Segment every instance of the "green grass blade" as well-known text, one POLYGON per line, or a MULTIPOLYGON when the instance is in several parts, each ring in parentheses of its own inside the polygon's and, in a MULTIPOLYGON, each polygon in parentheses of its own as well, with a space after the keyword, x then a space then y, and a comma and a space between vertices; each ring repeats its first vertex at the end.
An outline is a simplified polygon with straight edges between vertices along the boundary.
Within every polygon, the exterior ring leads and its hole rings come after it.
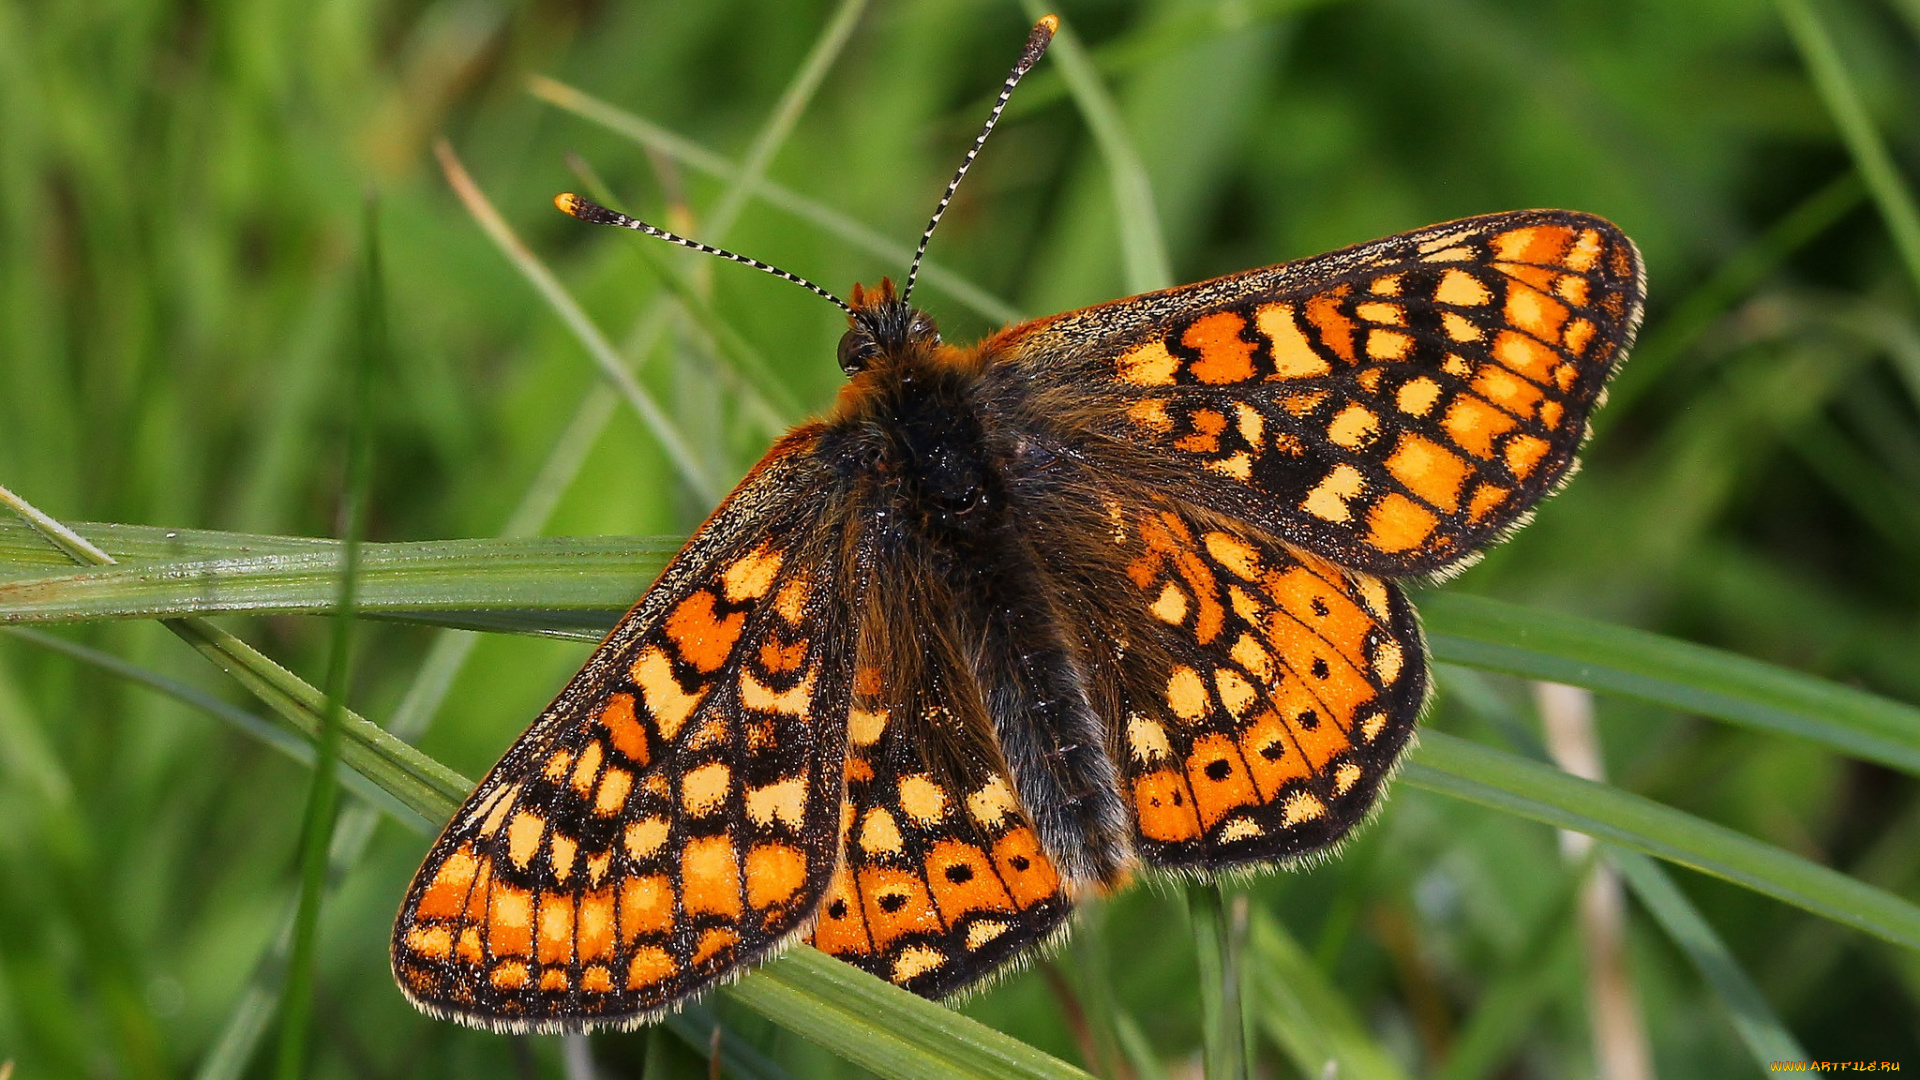
POLYGON ((806 946, 799 946, 724 992, 728 997, 776 1023, 816 1041, 878 1076, 902 1080, 975 1078, 987 1080, 1091 1080, 1089 1074, 934 1002, 925 1000, 806 946))
MULTIPOLYGON (((714 243, 722 242, 751 198, 775 155, 791 136, 794 127, 845 46, 866 7, 868 0, 842 0, 750 147, 743 164, 700 231, 714 243)), ((775 376, 764 356, 718 315, 670 259, 671 249, 645 242, 635 249, 677 299, 693 323, 708 340, 710 354, 731 369, 745 409, 757 415, 770 435, 779 436, 806 412, 784 383, 775 376)), ((605 202, 609 193, 599 192, 595 196, 605 202)))
POLYGON ((1638 898, 1652 914, 1671 940, 1682 950, 1730 1013, 1731 1022, 1762 1073, 1769 1071, 1772 1062, 1809 1060, 1807 1053, 1777 1015, 1702 914, 1655 861, 1637 852, 1614 850, 1607 854, 1638 898))
MULTIPOLYGON (((472 788, 474 783, 348 709, 342 712, 342 762, 361 773, 429 821, 444 823, 472 788)), ((309 739, 318 731, 325 695, 233 636, 198 618, 166 621, 169 626, 309 739)))
POLYGON ((1400 775, 1400 783, 1445 794, 1604 840, 1716 876, 1828 919, 1909 948, 1920 949, 1920 906, 1779 848, 1620 789, 1572 777, 1560 770, 1429 729, 1400 775))
MULTIPOLYGON (((444 821, 473 785, 469 781, 351 711, 342 710, 342 761, 431 821, 444 821)), ((325 705, 324 694, 236 638, 199 617, 164 619, 163 624, 217 665, 310 740, 317 734, 325 705)), ((0 504, 6 504, 77 562, 99 565, 114 562, 107 553, 5 488, 0 486, 0 504)))
MULTIPOLYGON (((356 604, 363 613, 510 610, 617 612, 624 610, 657 574, 681 543, 680 538, 524 538, 364 545, 356 604)), ((340 548, 328 544, 298 552, 178 563, 134 564, 0 583, 0 623, 47 623, 219 613, 323 613, 333 610, 332 584, 339 576, 340 548)))
POLYGON ((1330 1062, 1336 1063, 1339 1080, 1406 1080, 1406 1072, 1375 1042, 1358 1016, 1298 942, 1266 910, 1254 909, 1249 930, 1247 974, 1251 1013, 1268 1036, 1285 1052, 1302 1077, 1321 1078, 1330 1062))
POLYGON ((1190 883, 1186 888, 1187 907, 1199 970, 1199 990, 1204 1027, 1202 1042, 1203 1066, 1207 1080, 1245 1080, 1246 1066, 1239 965, 1235 953, 1232 930, 1221 889, 1216 883, 1190 883))
MULTIPOLYGON (((734 182, 746 175, 739 165, 697 143, 612 104, 545 76, 530 76, 527 88, 534 97, 614 132, 697 171, 734 182)), ((858 249, 902 267, 911 262, 914 247, 893 240, 841 212, 767 179, 757 179, 751 186, 752 193, 763 203, 798 218, 858 249)), ((921 262, 920 280, 944 292, 989 320, 1005 323, 1023 322, 1025 316, 1017 307, 930 259, 921 262)))
MULTIPOLYGON (((1245 34, 1265 23, 1306 13, 1344 0, 1231 0, 1227 3, 1200 3, 1160 9, 1135 28, 1088 51, 1096 71, 1106 81, 1118 81, 1162 62, 1167 56, 1225 35, 1245 34)), ((1027 117, 1071 96, 1069 87, 1058 71, 1041 69, 1028 76, 1007 112, 1009 117, 1027 117)), ((989 94, 978 101, 974 111, 984 112, 993 102, 989 94)))
MULTIPOLYGON (((67 525, 74 534, 93 547, 119 562, 182 561, 332 549, 338 542, 327 538, 294 537, 103 523, 80 522, 67 525)), ((0 520, 0 578, 32 576, 39 567, 70 567, 75 560, 25 521, 0 520)))
POLYGON ((1920 292, 1920 209, 1869 114, 1836 46, 1808 0, 1775 0, 1775 4, 1816 87, 1886 224, 1916 292, 1920 292))
POLYGON ((68 811, 75 801, 73 780, 39 720, 5 668, 0 668, 0 759, 10 786, 28 792, 39 805, 61 811, 68 811))
MULTIPOLYGON (((310 766, 314 759, 314 744, 291 731, 192 686, 128 662, 116 656, 45 633, 17 627, 0 627, 0 632, 72 658, 205 713, 266 744, 295 761, 310 766)), ((340 781, 355 795, 416 833, 427 833, 436 827, 360 774, 350 770, 340 776, 340 781)))
POLYGON ((315 993, 318 925, 338 807, 337 771, 341 750, 341 719, 351 678, 355 622, 354 601, 361 538, 364 531, 372 472, 372 384, 386 360, 385 286, 381 270, 377 202, 370 198, 364 208, 358 339, 346 385, 347 413, 351 418, 347 440, 341 566, 325 682, 325 703, 314 744, 314 761, 305 808, 298 862, 300 883, 287 975, 281 1002, 281 1036, 276 1060, 280 1080, 296 1080, 306 1072, 310 1017, 315 993))
POLYGON ((1138 1080, 1170 1080, 1170 1076, 1150 1042, 1132 1015, 1123 1009, 1116 1008, 1110 1015, 1115 1037, 1119 1049, 1138 1080))
POLYGON ((1802 737, 1842 753, 1920 775, 1920 708, 1740 656, 1657 635, 1457 593, 1424 593, 1419 602, 1434 659, 1621 694, 1768 731, 1802 737))
MULTIPOLYGON (((1127 289, 1138 294, 1174 284, 1170 261, 1145 164, 1128 133, 1118 107, 1074 31, 1063 22, 1048 51, 1100 149, 1108 171, 1123 254, 1127 289)), ((1048 13, 1044 0, 1022 0, 1028 17, 1036 20, 1048 13)))

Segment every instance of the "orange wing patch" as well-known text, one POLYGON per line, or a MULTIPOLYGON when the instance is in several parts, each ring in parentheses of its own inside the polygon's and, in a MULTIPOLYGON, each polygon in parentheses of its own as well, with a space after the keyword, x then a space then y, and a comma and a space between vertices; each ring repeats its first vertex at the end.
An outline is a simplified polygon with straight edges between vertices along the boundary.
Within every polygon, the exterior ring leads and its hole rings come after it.
POLYGON ((485 779, 430 852, 401 911, 391 946, 394 970, 407 994, 426 1011, 499 1031, 538 1031, 638 1023, 780 945, 810 917, 833 875, 853 640, 849 605, 834 586, 838 547, 813 526, 829 500, 805 453, 809 433, 804 431, 760 468, 712 518, 558 698, 485 779))

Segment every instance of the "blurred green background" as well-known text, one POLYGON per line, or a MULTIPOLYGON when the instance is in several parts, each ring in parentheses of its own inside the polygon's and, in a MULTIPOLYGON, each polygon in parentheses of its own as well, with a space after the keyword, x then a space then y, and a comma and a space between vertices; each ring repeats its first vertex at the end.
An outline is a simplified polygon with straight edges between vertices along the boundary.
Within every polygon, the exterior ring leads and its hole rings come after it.
MULTIPOLYGON (((60 519, 303 536, 338 534, 362 198, 377 191, 393 347, 377 384, 370 540, 686 533, 785 421, 832 400, 839 313, 791 284, 562 218, 549 199, 569 188, 792 269, 838 292, 905 267, 816 209, 822 207, 907 250, 985 112, 1032 16, 1010 0, 550 2, 0 1, 0 482, 60 519), (432 145, 440 136, 533 255, 551 268, 674 425, 708 485, 691 485, 595 358, 456 198, 432 145), (700 164, 763 166, 770 187, 743 196, 700 164), (686 139, 637 140, 594 101, 686 139), (733 378, 714 350, 765 362, 759 377, 733 378)), ((1163 271, 1180 282, 1303 256, 1456 216, 1559 205, 1607 215, 1641 244, 1652 278, 1648 322, 1577 480, 1511 543, 1447 587, 1687 638, 1908 701, 1920 700, 1920 334, 1913 276, 1776 7, 1760 0, 1070 0, 1057 6, 1110 98, 1075 98, 1058 51, 1031 75, 944 222, 919 299, 960 342, 1000 323, 1126 295, 1163 271), (1094 134, 1104 114, 1145 177, 1094 134)), ((0 1052, 23 1076, 266 1075, 272 1051, 220 1055, 267 1003, 247 997, 292 896, 306 770, 215 718, 18 637, 0 636, 0 1052)), ((1583 1077, 1596 1069, 1571 869, 1547 827, 1403 785, 1338 860, 1237 884, 1381 1050, 1381 1076, 1583 1077)), ((1603 695, 1597 724, 1613 783, 1912 898, 1920 897, 1920 792, 1911 776, 1805 744, 1603 695)), ((1107 1076, 1199 1075, 1196 955, 1178 889, 1148 885, 1103 904, 1070 948, 962 1005, 974 1017, 1107 1076), (1087 1055, 1077 1009, 1133 1047, 1087 1055)), ((427 838, 385 822, 327 902, 320 943, 312 1073, 327 1076, 580 1076, 557 1039, 480 1035, 414 1014, 387 975, 387 927, 427 838)), ((1712 878, 1672 872, 1781 1020, 1815 1058, 1920 1062, 1920 965, 1914 954, 1712 878)), ((581 643, 372 623, 361 625, 353 707, 389 721, 435 649, 451 683, 418 745, 468 776, 480 776, 586 655, 581 643)), ((1625 966, 1656 1071, 1669 1077, 1757 1074, 1721 997, 1636 901, 1626 909, 1625 966)), ((1814 5, 1846 76, 1906 177, 1920 159, 1920 1, 1834 0, 1814 5)), ((1528 684, 1446 665, 1428 725, 1537 758, 1542 741, 1528 684)), ((155 624, 132 621, 57 633, 254 709, 221 675, 155 624)), ((591 1040, 601 1076, 707 1075, 692 1045, 643 1032, 591 1040)), ((316 684, 326 664, 326 621, 281 615, 224 624, 316 684)), ((860 1075, 825 1050, 722 1002, 730 1032, 796 1076, 860 1075)), ((1251 1012, 1259 1076, 1311 1076, 1251 1012)))

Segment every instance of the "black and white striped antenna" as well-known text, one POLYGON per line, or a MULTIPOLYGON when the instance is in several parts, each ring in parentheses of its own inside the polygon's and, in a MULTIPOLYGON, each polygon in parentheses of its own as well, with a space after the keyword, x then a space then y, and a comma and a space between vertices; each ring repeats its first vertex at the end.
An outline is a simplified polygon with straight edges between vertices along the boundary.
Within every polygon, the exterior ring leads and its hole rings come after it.
POLYGON ((563 193, 555 197, 556 208, 569 215, 585 222, 629 228, 698 251, 750 266, 799 285, 827 299, 851 315, 853 309, 838 297, 807 279, 759 260, 684 237, 599 205, 573 193, 563 193))
POLYGON ((901 297, 902 304, 909 302, 921 263, 932 236, 964 177, 997 123, 1015 88, 1024 75, 1035 65, 1046 50, 1059 26, 1059 16, 1050 14, 1040 19, 1031 31, 1020 57, 1004 83, 985 125, 968 151, 940 200, 921 238, 910 268, 901 297))

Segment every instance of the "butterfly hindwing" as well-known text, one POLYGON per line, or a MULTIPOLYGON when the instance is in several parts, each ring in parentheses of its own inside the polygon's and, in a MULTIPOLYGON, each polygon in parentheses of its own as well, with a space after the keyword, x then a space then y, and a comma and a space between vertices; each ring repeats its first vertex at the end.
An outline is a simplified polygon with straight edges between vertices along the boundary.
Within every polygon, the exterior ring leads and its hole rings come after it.
POLYGON ((1156 475, 1166 492, 1245 520, 1344 566, 1387 577, 1447 571, 1499 539, 1567 475, 1609 375, 1632 341, 1643 293, 1639 255, 1625 236, 1604 219, 1565 211, 1525 211, 1459 220, 1318 257, 1107 304, 1013 328, 993 345, 1042 396, 1044 410, 1105 444, 1115 463, 1135 475, 1156 475))
POLYGON ((978 981, 1061 928, 1072 908, 1060 872, 1046 852, 1008 771, 971 660, 956 649, 951 606, 932 599, 945 593, 936 581, 883 563, 888 581, 919 583, 923 589, 870 591, 864 616, 848 734, 842 865, 823 905, 811 942, 823 951, 924 996, 939 997, 978 981))
POLYGON ((1141 856, 1161 866, 1213 867, 1302 856, 1337 842, 1364 817, 1414 729, 1426 692, 1425 652, 1412 608, 1395 584, 1337 567, 1266 537, 1165 505, 1135 508, 1123 542, 1133 554, 1125 572, 1135 605, 1133 620, 1117 619, 1116 630, 1134 639, 1138 662, 1118 672, 1124 709, 1121 759, 1141 856))
POLYGON ((1117 786, 1132 818, 1134 853, 1159 867, 1205 869, 1301 857, 1335 844, 1366 815, 1414 729, 1428 686, 1423 643, 1412 607, 1394 583, 1346 570, 1239 522, 1057 459, 1015 489, 1033 493, 1042 563, 1062 596, 1091 702, 1107 724, 1107 750, 1118 768, 1117 786))
POLYGON ((428 1011, 494 1030, 527 1031, 640 1022, 776 949, 806 924, 834 873, 855 630, 840 530, 832 521, 838 502, 811 454, 815 433, 804 430, 788 437, 709 520, 555 701, 477 788, 429 853, 400 912, 391 948, 395 973, 408 996, 428 1011))

